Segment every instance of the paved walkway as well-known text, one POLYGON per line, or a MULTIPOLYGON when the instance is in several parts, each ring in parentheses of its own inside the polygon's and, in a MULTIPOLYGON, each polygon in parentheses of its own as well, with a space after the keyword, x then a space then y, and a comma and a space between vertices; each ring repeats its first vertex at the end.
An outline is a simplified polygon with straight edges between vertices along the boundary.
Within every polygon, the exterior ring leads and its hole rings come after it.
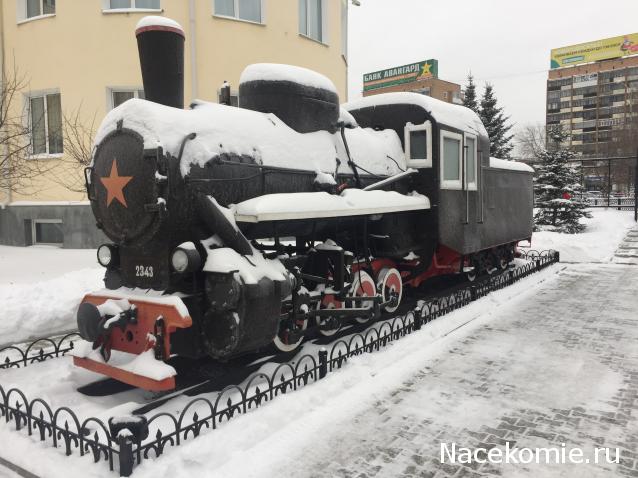
POLYGON ((638 226, 635 226, 628 234, 618 248, 612 261, 616 263, 634 264, 638 265, 638 226))
MULTIPOLYGON (((474 477, 483 476, 568 477, 638 476, 638 266, 610 265, 570 265, 557 278, 542 285, 536 294, 517 303, 451 346, 449 350, 423 366, 419 373, 390 395, 378 400, 373 407, 363 409, 330 436, 317 437, 317 449, 300 457, 294 476, 331 477, 474 477), (553 447, 569 449, 581 447, 590 464, 453 464, 440 462, 441 442, 469 448, 553 447), (618 463, 606 463, 604 452, 599 455, 601 463, 593 463, 594 447, 618 448, 618 463)), ((612 461, 616 459, 614 450, 609 454, 612 461)))

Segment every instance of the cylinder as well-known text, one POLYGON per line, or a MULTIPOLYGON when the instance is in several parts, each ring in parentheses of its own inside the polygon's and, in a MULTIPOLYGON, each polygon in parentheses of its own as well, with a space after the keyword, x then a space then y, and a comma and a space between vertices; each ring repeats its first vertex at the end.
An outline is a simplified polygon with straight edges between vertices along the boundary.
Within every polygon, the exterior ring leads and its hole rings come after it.
POLYGON ((185 36, 182 27, 176 22, 168 18, 157 16, 146 16, 137 24, 136 31, 145 98, 150 101, 172 107, 184 109, 184 48, 185 36))

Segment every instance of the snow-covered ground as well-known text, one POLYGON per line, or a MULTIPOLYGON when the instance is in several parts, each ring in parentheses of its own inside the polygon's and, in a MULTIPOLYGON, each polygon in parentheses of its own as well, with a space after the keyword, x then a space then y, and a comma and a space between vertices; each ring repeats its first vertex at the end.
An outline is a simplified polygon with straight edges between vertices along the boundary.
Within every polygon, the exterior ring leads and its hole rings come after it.
MULTIPOLYGON (((584 308, 592 320, 582 332, 578 325, 584 310, 577 310, 578 318, 570 314, 583 299, 569 293, 577 285, 581 294, 596 295, 596 275, 616 281, 618 274, 629 276, 627 266, 594 264, 574 265, 560 263, 433 322, 379 352, 354 358, 341 370, 297 392, 286 395, 261 408, 185 444, 178 449, 167 448, 163 458, 146 461, 133 475, 142 477, 211 476, 280 476, 284 469, 295 469, 295 463, 308 463, 298 470, 300 476, 348 476, 354 470, 326 468, 332 448, 339 449, 340 461, 361 460, 361 456, 351 456, 339 445, 350 436, 369 441, 376 447, 397 437, 382 436, 374 442, 381 426, 374 420, 380 405, 395 423, 402 414, 440 423, 443 428, 478 427, 510 403, 513 408, 533 408, 539 396, 548 407, 564 408, 577 402, 595 403, 616 400, 612 394, 624 385, 620 376, 582 355, 573 355, 570 351, 578 330, 587 346, 600 351, 600 338, 623 340, 618 331, 610 329, 616 317, 629 324, 629 316, 638 306, 635 296, 621 291, 614 317, 606 316, 605 300, 620 287, 609 285, 595 298, 597 306, 584 308), (511 392, 510 399, 474 398, 475 389, 466 387, 478 374, 470 368, 484 359, 489 364, 509 364, 508 354, 518 354, 519 360, 506 370, 498 365, 493 380, 505 378, 515 382, 495 391, 495 397, 511 392), (552 359, 553 335, 544 336, 542 346, 528 350, 541 373, 532 372, 521 349, 540 337, 541 326, 527 322, 522 314, 550 314, 544 324, 572 324, 575 330, 562 330, 568 347, 552 359), (448 358, 471 342, 481 330, 484 338, 498 335, 499 339, 482 339, 475 344, 472 356, 457 358, 458 366, 447 366, 448 358), (453 380, 420 383, 424 389, 405 387, 424 372, 435 377, 454 372, 453 380), (413 395, 395 410, 397 394, 413 395), (567 393, 566 388, 578 386, 578 380, 594 383, 567 393), (337 432, 345 422, 353 434, 337 432), (565 289, 562 294, 551 294, 559 285, 565 289), (463 377, 463 362, 468 368, 468 377, 463 377), (543 302, 548 310, 537 309, 543 302), (562 307, 561 300, 571 301, 562 307)), ((40 396, 55 407, 69 406, 82 418, 92 415, 103 418, 124 415, 153 398, 149 393, 134 390, 104 397, 89 398, 76 392, 76 388, 99 378, 96 374, 72 367, 70 356, 18 370, 0 370, 0 383, 6 389, 16 385, 32 399, 40 396)), ((607 263, 634 219, 626 212, 597 210, 585 234, 568 235, 546 232, 535 234, 532 247, 538 250, 553 248, 561 251, 561 259, 570 262, 607 263)), ((62 450, 54 450, 0 423, 0 455, 43 477, 113 477, 103 462, 95 466, 89 458, 65 457, 62 450)), ((101 278, 101 269, 69 272, 78 263, 60 272, 67 273, 42 282, 0 285, 0 301, 7 287, 24 287, 24 304, 34 300, 27 293, 37 287, 51 290, 51 295, 40 302, 58 308, 61 291, 78 287, 96 288, 101 278)), ((190 399, 182 397, 169 402, 156 411, 179 413, 190 399)), ((390 468, 377 476, 396 476, 398 469, 390 468)), ((350 443, 356 454, 362 452, 361 446, 350 443)), ((306 352, 317 347, 307 344, 306 352)), ((266 364, 264 370, 270 370, 274 365, 266 364)))
POLYGON ((547 231, 542 231, 533 233, 531 248, 539 251, 551 249, 560 251, 561 262, 576 262, 580 263, 595 262, 610 262, 619 244, 625 236, 627 232, 635 223, 633 219, 633 211, 619 211, 612 209, 592 209, 592 218, 580 221, 588 226, 584 233, 571 235, 547 231))
POLYGON ((90 291, 103 288, 104 269, 97 264, 96 250, 74 250, 43 246, 21 247, 0 246, 0 344, 6 344, 68 330, 75 328, 75 313, 78 305, 84 294, 90 291))

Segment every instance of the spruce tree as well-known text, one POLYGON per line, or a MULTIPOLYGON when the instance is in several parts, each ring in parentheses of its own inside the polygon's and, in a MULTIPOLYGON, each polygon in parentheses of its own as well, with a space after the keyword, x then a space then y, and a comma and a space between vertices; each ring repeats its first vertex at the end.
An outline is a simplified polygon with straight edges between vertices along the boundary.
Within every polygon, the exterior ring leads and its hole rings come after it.
POLYGON ((477 100, 476 91, 476 86, 474 82, 472 74, 470 72, 467 79, 468 83, 464 90, 463 105, 477 113, 479 112, 478 104, 477 100))
POLYGON ((539 162, 535 164, 536 172, 534 183, 535 204, 537 209, 534 216, 535 230, 549 230, 572 234, 581 232, 587 227, 579 222, 580 218, 592 216, 586 209, 586 205, 578 198, 583 190, 579 180, 580 172, 570 165, 576 155, 574 151, 560 145, 567 139, 567 134, 559 127, 554 127, 547 132, 548 147, 537 152, 539 162))
POLYGON ((490 141, 490 156, 501 158, 509 158, 513 146, 511 142, 513 135, 507 134, 513 126, 507 124, 509 118, 503 114, 503 108, 497 106, 497 99, 494 94, 492 85, 487 83, 485 87, 484 93, 481 99, 479 115, 488 133, 490 141))

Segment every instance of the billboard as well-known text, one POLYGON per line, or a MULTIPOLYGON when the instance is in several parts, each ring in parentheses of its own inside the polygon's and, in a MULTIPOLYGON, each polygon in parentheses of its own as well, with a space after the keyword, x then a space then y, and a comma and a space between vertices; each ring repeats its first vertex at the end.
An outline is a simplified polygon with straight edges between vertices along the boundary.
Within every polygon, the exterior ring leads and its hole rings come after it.
POLYGON ((434 59, 427 60, 410 64, 369 73, 363 75, 363 90, 366 91, 426 79, 438 77, 438 60, 434 59))
POLYGON ((638 54, 638 33, 634 33, 621 36, 584 43, 551 50, 551 69, 559 68, 602 60, 617 58, 638 54))

